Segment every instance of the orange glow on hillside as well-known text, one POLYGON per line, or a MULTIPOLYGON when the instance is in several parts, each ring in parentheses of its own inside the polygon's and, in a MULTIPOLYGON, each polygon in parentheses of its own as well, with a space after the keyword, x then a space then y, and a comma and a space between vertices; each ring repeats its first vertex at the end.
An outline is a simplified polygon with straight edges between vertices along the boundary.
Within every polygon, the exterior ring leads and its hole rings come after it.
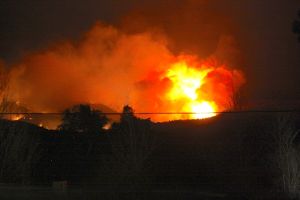
POLYGON ((15 114, 11 115, 7 115, 7 117, 6 118, 10 120, 15 121, 21 120, 21 119, 25 116, 21 114, 15 114))

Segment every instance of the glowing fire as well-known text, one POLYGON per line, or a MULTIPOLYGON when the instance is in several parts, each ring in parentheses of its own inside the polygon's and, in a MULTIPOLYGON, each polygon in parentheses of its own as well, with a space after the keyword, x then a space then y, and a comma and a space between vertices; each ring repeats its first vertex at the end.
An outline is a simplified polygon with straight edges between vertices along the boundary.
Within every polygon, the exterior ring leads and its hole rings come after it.
MULTIPOLYGON (((232 108, 234 95, 245 82, 244 74, 228 65, 237 65, 231 57, 235 58, 234 49, 231 44, 221 38, 214 51, 206 58, 201 58, 196 55, 176 54, 170 50, 167 40, 154 32, 149 31, 134 33, 127 33, 118 28, 97 23, 93 28, 86 33, 82 40, 73 43, 68 41, 60 43, 40 51, 30 53, 10 68, 9 88, 12 92, 10 98, 14 101, 18 101, 32 112, 60 112, 69 107, 82 103, 87 103, 100 106, 116 112, 121 112, 124 105, 130 105, 138 113, 153 113, 137 116, 150 119, 157 122, 185 119, 200 119, 212 117, 218 113, 232 108), (154 114, 156 113, 169 113, 167 114, 154 114), (229 59, 228 64, 225 58, 229 59)), ((52 128, 59 124, 59 119, 50 118, 52 128)), ((43 120, 43 126, 50 127, 49 123, 43 120)), ((41 120, 32 119, 32 123, 36 123, 41 120)), ((20 119, 16 116, 15 120, 20 119)))
POLYGON ((211 117, 215 116, 216 109, 217 107, 214 102, 205 101, 205 100, 201 98, 201 94, 198 92, 203 84, 205 80, 204 81, 205 76, 213 69, 197 69, 189 67, 186 62, 182 61, 172 65, 170 69, 167 72, 166 76, 172 81, 173 85, 170 90, 166 95, 168 100, 173 101, 185 101, 181 112, 193 112, 190 114, 190 118, 195 118, 199 119, 211 117))
POLYGON ((187 97, 188 99, 195 100, 198 98, 197 92, 195 91, 201 87, 203 80, 203 79, 208 72, 210 70, 204 70, 202 71, 191 68, 189 68, 185 62, 178 62, 180 63, 175 63, 168 71, 166 76, 173 82, 173 87, 169 93, 170 99, 173 100, 184 97, 187 97))
POLYGON ((20 114, 16 114, 9 116, 9 114, 7 118, 6 116, 6 118, 13 121, 17 121, 23 119, 24 115, 20 114))
POLYGON ((192 103, 191 108, 192 112, 196 114, 191 115, 193 116, 191 117, 198 119, 207 118, 211 117, 216 116, 217 108, 217 107, 214 102, 210 102, 204 101, 200 103, 196 102, 196 103, 194 102, 192 103))
POLYGON ((104 130, 108 130, 111 129, 112 125, 113 124, 109 122, 107 123, 102 127, 104 130))
MULTIPOLYGON (((141 81, 142 86, 146 85, 142 93, 138 93, 136 99, 139 99, 131 104, 139 109, 143 108, 147 108, 153 112, 161 113, 161 111, 173 113, 169 115, 161 115, 159 114, 151 116, 151 119, 155 121, 162 121, 188 119, 202 119, 216 116, 220 112, 232 109, 234 95, 245 81, 242 72, 230 68, 224 65, 218 65, 216 60, 204 60, 200 61, 196 56, 181 55, 163 66, 161 71, 155 73, 151 71, 149 76, 141 81)), ((144 118, 148 116, 140 116, 144 118)))

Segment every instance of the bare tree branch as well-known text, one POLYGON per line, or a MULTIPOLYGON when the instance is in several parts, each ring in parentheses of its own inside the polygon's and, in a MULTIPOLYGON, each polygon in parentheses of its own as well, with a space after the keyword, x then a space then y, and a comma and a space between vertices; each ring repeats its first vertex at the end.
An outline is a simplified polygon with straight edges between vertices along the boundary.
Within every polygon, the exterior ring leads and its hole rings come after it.
POLYGON ((299 197, 300 172, 300 159, 298 150, 295 144, 295 139, 299 133, 299 129, 296 128, 293 118, 290 114, 282 114, 277 117, 272 129, 273 131, 273 136, 275 147, 274 157, 275 163, 278 169, 278 180, 279 186, 284 193, 291 197, 299 197))

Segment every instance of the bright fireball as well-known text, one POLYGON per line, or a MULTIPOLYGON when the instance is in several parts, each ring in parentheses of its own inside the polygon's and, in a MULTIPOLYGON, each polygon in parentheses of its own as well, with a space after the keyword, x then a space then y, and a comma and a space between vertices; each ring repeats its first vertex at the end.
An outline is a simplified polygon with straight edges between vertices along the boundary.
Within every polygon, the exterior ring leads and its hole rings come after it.
POLYGON ((201 119, 215 116, 217 111, 217 106, 215 102, 209 99, 205 99, 201 94, 201 86, 205 83, 205 79, 208 73, 214 69, 202 67, 200 68, 190 67, 185 61, 181 61, 174 64, 168 69, 166 73, 166 77, 172 82, 172 86, 169 90, 166 95, 166 100, 173 102, 181 102, 182 106, 179 112, 183 113, 187 113, 185 118, 201 119))

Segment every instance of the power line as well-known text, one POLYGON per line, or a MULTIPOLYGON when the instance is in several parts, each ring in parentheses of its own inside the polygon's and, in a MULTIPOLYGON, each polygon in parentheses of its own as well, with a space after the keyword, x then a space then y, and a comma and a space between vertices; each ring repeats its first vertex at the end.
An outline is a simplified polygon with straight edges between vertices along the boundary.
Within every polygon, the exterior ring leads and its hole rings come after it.
MULTIPOLYGON (((296 109, 292 109, 290 110, 252 110, 236 111, 232 111, 212 112, 135 112, 132 114, 139 115, 182 115, 201 114, 232 114, 251 113, 300 113, 300 110, 296 109)), ((64 115, 64 113, 62 112, 0 112, 0 115, 64 115)), ((101 114, 108 115, 120 115, 125 113, 119 112, 101 112, 101 114)), ((67 113, 70 114, 76 114, 74 113, 67 113)))

